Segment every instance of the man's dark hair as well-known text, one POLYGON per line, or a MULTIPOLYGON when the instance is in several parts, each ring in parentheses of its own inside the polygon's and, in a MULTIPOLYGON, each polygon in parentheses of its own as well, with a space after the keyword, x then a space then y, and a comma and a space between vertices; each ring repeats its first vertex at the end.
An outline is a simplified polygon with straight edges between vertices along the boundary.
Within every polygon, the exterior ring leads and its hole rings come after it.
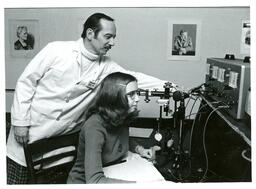
POLYGON ((114 19, 102 13, 96 13, 92 15, 85 21, 85 22, 83 26, 83 31, 81 35, 82 38, 85 38, 86 37, 86 33, 87 29, 91 28, 94 32, 96 37, 98 33, 102 28, 102 27, 100 23, 100 19, 105 19, 109 21, 114 21, 114 19))
POLYGON ((180 35, 185 32, 187 31, 184 30, 180 30, 180 35))

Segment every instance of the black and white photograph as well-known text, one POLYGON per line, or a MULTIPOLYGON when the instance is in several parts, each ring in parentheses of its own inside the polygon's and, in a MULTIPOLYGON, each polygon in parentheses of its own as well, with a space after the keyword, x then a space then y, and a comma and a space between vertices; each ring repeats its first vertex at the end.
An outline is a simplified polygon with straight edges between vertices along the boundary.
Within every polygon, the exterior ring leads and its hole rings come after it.
POLYGON ((8 187, 17 186, 31 186, 92 187, 98 184, 124 184, 129 187, 141 187, 140 184, 157 184, 160 188, 182 186, 190 187, 187 183, 202 187, 202 182, 206 187, 212 183, 250 186, 256 181, 253 172, 253 147, 251 129, 252 122, 251 101, 251 55, 246 46, 251 46, 251 5, 244 2, 238 5, 227 4, 220 6, 208 5, 200 6, 196 4, 183 6, 112 6, 103 4, 99 6, 78 6, 75 2, 70 6, 47 6, 9 5, 3 8, 4 15, 3 64, 3 92, 4 102, 2 106, 4 117, 1 121, 3 134, 2 151, 4 169, 1 184, 8 187))
POLYGON ((178 24, 174 24, 173 27, 173 42, 172 55, 176 55, 187 56, 187 55, 191 56, 195 56, 196 38, 196 27, 198 26, 191 24, 192 25, 178 24))
POLYGON ((250 54, 251 38, 251 29, 250 22, 248 21, 244 21, 242 22, 241 37, 241 53, 244 54, 250 54))
POLYGON ((200 20, 196 21, 180 20, 170 20, 172 21, 168 21, 168 44, 167 56, 169 60, 196 60, 200 59, 200 45, 201 41, 200 40, 201 24, 200 20))
POLYGON ((39 47, 39 25, 38 20, 34 20, 30 19, 29 20, 23 19, 10 19, 9 21, 8 19, 9 25, 9 32, 7 33, 11 36, 9 36, 11 56, 16 57, 24 58, 33 57, 35 53, 35 51, 37 51, 39 47))

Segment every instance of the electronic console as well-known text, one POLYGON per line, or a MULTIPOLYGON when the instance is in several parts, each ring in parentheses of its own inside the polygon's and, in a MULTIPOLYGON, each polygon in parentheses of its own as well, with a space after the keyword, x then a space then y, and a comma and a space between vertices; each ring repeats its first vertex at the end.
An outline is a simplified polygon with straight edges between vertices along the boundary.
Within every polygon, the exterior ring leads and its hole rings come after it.
POLYGON ((220 102, 229 107, 225 109, 233 118, 238 119, 243 119, 245 115, 245 107, 247 94, 250 87, 250 63, 246 63, 239 59, 229 60, 231 59, 215 58, 208 58, 206 64, 206 75, 205 82, 206 90, 209 91, 207 97, 209 97, 211 101, 220 102))

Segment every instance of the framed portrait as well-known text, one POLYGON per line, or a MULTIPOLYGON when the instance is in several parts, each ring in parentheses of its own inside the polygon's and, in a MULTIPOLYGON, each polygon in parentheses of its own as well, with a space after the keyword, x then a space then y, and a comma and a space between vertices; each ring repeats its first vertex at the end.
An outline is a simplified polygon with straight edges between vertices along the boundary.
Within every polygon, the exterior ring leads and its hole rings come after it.
POLYGON ((240 50, 241 54, 245 54, 250 55, 250 48, 251 34, 250 21, 248 20, 244 20, 246 21, 242 21, 242 26, 241 31, 242 29, 241 35, 240 50))
POLYGON ((10 45, 9 43, 10 49, 10 53, 12 57, 28 58, 32 57, 38 52, 39 46, 39 22, 40 21, 36 20, 14 19, 16 20, 9 20, 9 39, 10 45))
POLYGON ((200 58, 201 28, 201 21, 197 20, 168 20, 168 26, 167 47, 167 59, 170 60, 199 60, 200 58))

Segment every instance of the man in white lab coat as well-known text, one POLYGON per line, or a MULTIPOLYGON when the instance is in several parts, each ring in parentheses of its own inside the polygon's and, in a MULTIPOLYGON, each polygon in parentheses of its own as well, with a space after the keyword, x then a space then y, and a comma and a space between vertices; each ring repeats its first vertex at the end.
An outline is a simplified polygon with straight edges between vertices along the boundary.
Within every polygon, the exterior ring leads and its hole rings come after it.
POLYGON ((97 91, 99 85, 104 77, 113 72, 125 72, 134 75, 138 80, 139 87, 149 89, 160 88, 164 85, 165 81, 140 73, 126 70, 110 59, 106 54, 114 45, 114 40, 116 36, 116 27, 113 19, 106 15, 100 13, 96 13, 89 17, 84 24, 84 29, 80 39, 77 41, 59 41, 50 43, 39 52, 30 62, 20 77, 17 82, 11 114, 11 119, 12 125, 8 139, 7 146, 7 184, 15 184, 27 183, 28 179, 25 159, 22 142, 33 142, 40 139, 69 133, 80 129, 83 123, 85 118, 83 114, 86 110, 88 104, 94 97, 97 91))

